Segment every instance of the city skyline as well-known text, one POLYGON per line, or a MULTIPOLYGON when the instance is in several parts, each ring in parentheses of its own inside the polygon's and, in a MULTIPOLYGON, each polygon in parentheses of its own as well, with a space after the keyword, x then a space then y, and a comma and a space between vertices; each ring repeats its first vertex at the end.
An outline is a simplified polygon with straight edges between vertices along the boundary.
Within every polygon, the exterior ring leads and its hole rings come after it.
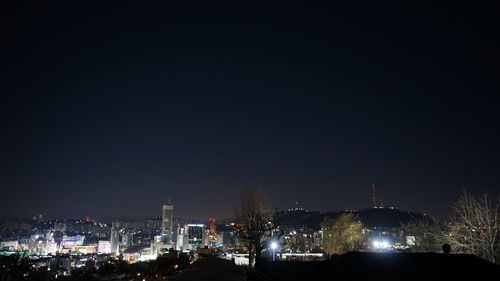
POLYGON ((372 206, 371 185, 376 184, 385 203, 400 209, 423 212, 444 218, 464 189, 476 194, 496 194, 500 188, 500 130, 499 59, 495 8, 486 6, 394 3, 291 2, 245 5, 241 3, 193 3, 178 2, 125 4, 112 1, 95 6, 75 3, 15 3, 8 3, 2 18, 7 28, 0 47, 3 69, 1 78, 2 108, 0 115, 3 131, 0 140, 2 202, 0 216, 30 217, 36 214, 93 213, 109 216, 162 215, 158 208, 171 198, 176 207, 176 216, 191 218, 226 218, 232 216, 244 189, 257 185, 265 192, 275 208, 286 209, 298 202, 306 209, 317 210, 361 209, 372 206))
POLYGON ((0 75, 0 280, 125 281, 206 280, 290 281, 299 280, 477 280, 500 276, 500 51, 498 3, 447 1, 333 1, 329 0, 203 1, 7 1, 0 10, 0 75))

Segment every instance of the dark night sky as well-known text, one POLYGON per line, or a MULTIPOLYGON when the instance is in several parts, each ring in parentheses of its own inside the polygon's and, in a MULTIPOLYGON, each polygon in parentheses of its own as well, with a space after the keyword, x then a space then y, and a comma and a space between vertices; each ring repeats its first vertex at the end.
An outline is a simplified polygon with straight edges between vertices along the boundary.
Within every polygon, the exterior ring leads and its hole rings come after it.
POLYGON ((406 4, 385 3, 277 2, 231 1, 222 5, 211 1, 166 1, 162 4, 94 4, 88 1, 68 1, 53 3, 9 1, 16 4, 1 10, 1 122, 2 126, 0 179, 1 193, 0 215, 28 216, 38 212, 53 214, 80 212, 120 215, 160 214, 161 206, 171 196, 176 206, 176 216, 205 219, 211 216, 226 217, 232 214, 243 188, 257 184, 268 193, 277 208, 288 208, 299 200, 304 207, 321 211, 370 206, 370 183, 378 184, 384 201, 402 209, 425 211, 440 216, 448 210, 447 204, 458 197, 462 189, 495 193, 500 189, 500 140, 499 53, 497 8, 470 2, 461 6, 456 1, 406 4))

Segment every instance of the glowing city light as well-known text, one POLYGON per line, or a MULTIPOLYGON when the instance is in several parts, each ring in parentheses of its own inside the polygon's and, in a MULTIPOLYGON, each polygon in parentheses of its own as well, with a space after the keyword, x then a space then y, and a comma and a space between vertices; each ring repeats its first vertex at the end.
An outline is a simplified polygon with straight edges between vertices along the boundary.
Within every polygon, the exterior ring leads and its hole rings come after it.
POLYGON ((388 241, 383 240, 383 241, 376 240, 373 242, 373 246, 378 249, 386 249, 390 247, 390 245, 388 241))

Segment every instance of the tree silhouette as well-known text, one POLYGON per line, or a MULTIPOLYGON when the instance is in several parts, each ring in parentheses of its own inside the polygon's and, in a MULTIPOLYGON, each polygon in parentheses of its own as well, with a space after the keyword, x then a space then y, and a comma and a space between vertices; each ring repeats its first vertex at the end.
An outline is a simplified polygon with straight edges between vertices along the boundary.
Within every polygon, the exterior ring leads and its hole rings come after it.
POLYGON ((352 251, 357 251, 363 249, 366 235, 365 227, 359 219, 354 214, 348 213, 350 214, 344 214, 334 219, 325 219, 321 224, 321 228, 323 232, 323 238, 322 243, 325 250, 331 254, 343 254, 352 251))
POLYGON ((474 196, 465 190, 459 200, 451 205, 453 212, 453 219, 449 231, 445 237, 447 242, 451 247, 453 252, 473 254, 495 263, 500 263, 500 235, 498 227, 500 226, 500 201, 498 198, 495 203, 487 194, 480 196, 474 196))
POLYGON ((269 202, 261 190, 254 188, 245 190, 242 195, 240 208, 236 212, 235 216, 236 220, 236 232, 241 242, 245 245, 249 252, 249 266, 258 268, 262 251, 265 247, 265 237, 269 235, 272 230, 276 228, 277 225, 273 215, 273 211, 269 202))

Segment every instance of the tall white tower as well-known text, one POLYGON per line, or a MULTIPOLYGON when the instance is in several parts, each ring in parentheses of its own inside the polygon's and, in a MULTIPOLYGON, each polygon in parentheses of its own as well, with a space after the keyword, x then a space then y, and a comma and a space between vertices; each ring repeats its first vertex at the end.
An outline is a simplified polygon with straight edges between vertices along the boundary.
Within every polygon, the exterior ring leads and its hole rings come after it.
POLYGON ((111 233, 110 239, 111 249, 111 254, 119 254, 119 230, 119 223, 117 222, 112 222, 111 233))

